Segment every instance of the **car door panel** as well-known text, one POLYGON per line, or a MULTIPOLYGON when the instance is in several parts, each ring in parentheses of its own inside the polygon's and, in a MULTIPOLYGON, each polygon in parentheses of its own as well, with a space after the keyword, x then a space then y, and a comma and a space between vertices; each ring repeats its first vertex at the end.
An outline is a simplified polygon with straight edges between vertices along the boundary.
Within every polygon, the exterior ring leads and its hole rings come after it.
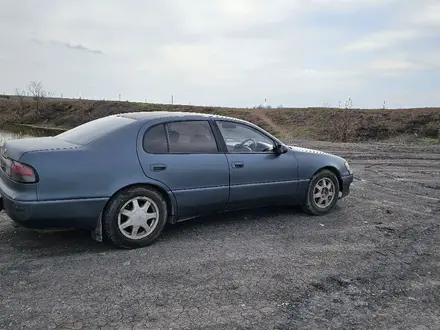
POLYGON ((225 208, 229 198, 229 165, 225 154, 218 151, 215 142, 214 136, 204 136, 210 134, 210 125, 208 121, 195 122, 194 127, 188 126, 185 132, 185 123, 195 121, 184 121, 175 123, 171 122, 158 129, 156 134, 159 138, 153 137, 153 127, 146 129, 143 140, 148 147, 138 147, 139 159, 145 175, 166 185, 174 194, 177 204, 177 213, 179 217, 190 217, 225 208), (174 124, 178 129, 183 127, 183 132, 171 131, 169 124, 174 124), (168 138, 164 141, 163 134, 167 135, 169 131, 173 133, 173 139, 168 138), (202 127, 206 131, 192 133, 192 131, 202 127), (184 135, 186 134, 193 134, 192 138, 184 135), (195 153, 190 153, 192 148, 195 153))
POLYGON ((219 134, 224 143, 226 154, 228 160, 230 172, 230 196, 228 206, 229 208, 254 206, 263 205, 269 205, 289 202, 293 202, 296 195, 298 183, 298 164, 293 152, 289 152, 284 154, 278 154, 273 151, 274 141, 262 132, 243 124, 227 122, 220 120, 216 122, 219 134), (249 141, 251 145, 242 145, 244 141, 249 141))
POLYGON ((270 154, 227 154, 228 161, 230 165, 230 205, 239 207, 256 204, 263 204, 267 205, 271 204, 284 203, 289 200, 293 201, 297 188, 297 171, 296 160, 293 153, 280 155, 270 154), (241 167, 234 167, 233 163, 242 163, 241 167))
POLYGON ((193 154, 189 155, 181 154, 165 154, 163 155, 149 155, 146 157, 142 157, 141 163, 147 176, 158 181, 162 182, 168 186, 175 196, 178 206, 178 216, 190 216, 221 208, 227 204, 229 195, 229 176, 228 163, 224 154, 207 154, 199 155, 193 154), (165 166, 163 170, 154 170, 151 165, 162 168, 165 166))

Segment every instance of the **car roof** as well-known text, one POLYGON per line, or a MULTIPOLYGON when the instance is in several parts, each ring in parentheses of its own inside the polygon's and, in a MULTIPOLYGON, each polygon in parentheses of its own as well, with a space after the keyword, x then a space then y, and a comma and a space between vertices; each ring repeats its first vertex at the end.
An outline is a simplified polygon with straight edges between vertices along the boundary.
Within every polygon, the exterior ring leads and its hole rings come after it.
POLYGON ((268 134, 274 139, 279 141, 278 138, 266 131, 261 127, 249 121, 243 120, 238 118, 219 115, 213 114, 192 112, 158 111, 143 111, 138 112, 133 112, 123 113, 112 115, 114 116, 131 119, 136 121, 146 123, 144 122, 152 121, 158 119, 169 119, 170 121, 177 120, 204 120, 215 119, 228 121, 245 124, 264 131, 268 134))
POLYGON ((215 118, 219 119, 235 121, 240 122, 247 122, 243 120, 237 118, 217 115, 213 114, 200 113, 192 112, 184 112, 162 111, 150 111, 146 112, 139 112, 123 113, 114 115, 120 117, 124 117, 139 121, 148 121, 158 119, 177 119, 175 118, 184 119, 203 119, 207 120, 211 118, 215 118))

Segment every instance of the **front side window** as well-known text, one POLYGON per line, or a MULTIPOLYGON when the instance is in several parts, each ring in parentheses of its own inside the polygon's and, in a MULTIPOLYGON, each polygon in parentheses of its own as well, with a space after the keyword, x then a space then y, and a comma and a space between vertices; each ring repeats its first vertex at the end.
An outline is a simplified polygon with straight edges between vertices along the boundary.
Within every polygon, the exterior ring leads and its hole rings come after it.
POLYGON ((274 142, 265 135, 250 127, 249 126, 237 123, 225 121, 217 121, 217 124, 230 153, 269 153, 273 152, 274 142))
POLYGON ((149 153, 168 153, 168 147, 165 128, 163 124, 161 124, 151 127, 153 128, 148 129, 144 136, 143 141, 143 146, 145 151, 149 153))
POLYGON ((167 123, 167 129, 169 141, 169 148, 171 153, 217 153, 218 149, 217 144, 210 125, 208 121, 183 121, 179 122, 167 123))

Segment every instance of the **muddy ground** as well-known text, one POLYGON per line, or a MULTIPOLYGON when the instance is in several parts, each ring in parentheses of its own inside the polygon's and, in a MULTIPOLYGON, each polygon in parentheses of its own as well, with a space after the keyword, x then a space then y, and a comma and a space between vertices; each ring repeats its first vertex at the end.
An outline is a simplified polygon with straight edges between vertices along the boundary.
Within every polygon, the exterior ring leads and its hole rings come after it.
POLYGON ((22 229, 15 229, 2 213, 0 220, 0 329, 284 329, 440 329, 440 147, 407 146, 386 144, 345 144, 301 142, 301 146, 318 148, 344 156, 351 162, 356 176, 351 193, 330 215, 323 217, 309 217, 295 209, 283 208, 243 212, 194 220, 169 227, 157 243, 147 248, 123 251, 92 241, 86 232, 41 234, 22 229))

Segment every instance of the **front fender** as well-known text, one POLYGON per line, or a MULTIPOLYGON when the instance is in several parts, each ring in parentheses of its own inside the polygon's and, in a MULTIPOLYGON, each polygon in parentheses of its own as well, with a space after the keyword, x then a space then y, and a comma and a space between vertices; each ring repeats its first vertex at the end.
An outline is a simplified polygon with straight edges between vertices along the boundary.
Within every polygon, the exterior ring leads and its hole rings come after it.
POLYGON ((325 168, 332 170, 337 175, 340 185, 340 189, 342 189, 343 182, 342 178, 350 175, 344 164, 345 160, 338 156, 314 150, 297 148, 299 149, 294 150, 298 163, 298 194, 300 198, 305 199, 311 178, 319 171, 325 168))
POLYGON ((313 175, 320 170, 324 168, 332 168, 338 173, 340 177, 344 176, 349 175, 348 171, 345 168, 343 159, 339 157, 335 156, 329 156, 317 154, 313 154, 297 153, 296 157, 298 161, 299 169, 299 176, 300 180, 310 180, 313 175))

